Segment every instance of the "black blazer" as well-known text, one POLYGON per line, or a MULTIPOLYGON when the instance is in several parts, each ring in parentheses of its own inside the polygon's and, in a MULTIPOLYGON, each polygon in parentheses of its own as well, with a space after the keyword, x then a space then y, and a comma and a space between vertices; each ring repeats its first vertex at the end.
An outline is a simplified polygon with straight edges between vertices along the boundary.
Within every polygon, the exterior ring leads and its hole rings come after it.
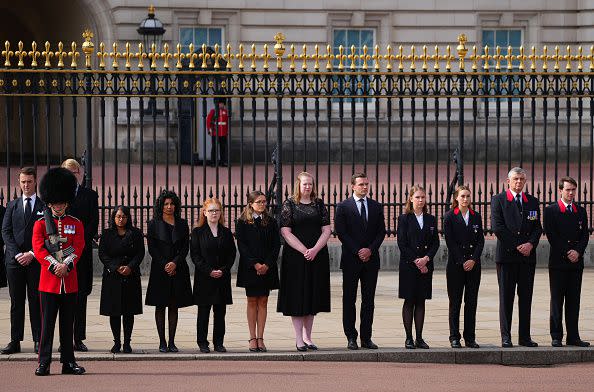
POLYGON ((7 265, 19 266, 18 262, 13 258, 19 253, 33 250, 31 242, 34 222, 43 217, 43 210, 45 205, 38 195, 32 210, 31 218, 25 223, 23 202, 23 198, 20 197, 8 203, 2 223, 2 236, 6 246, 5 261, 7 265))
POLYGON ((279 288, 278 264, 277 262, 280 249, 280 235, 277 223, 273 218, 269 218, 268 224, 264 226, 255 221, 251 224, 241 219, 238 220, 236 226, 236 235, 237 245, 240 255, 237 277, 237 287, 266 288, 270 290, 279 288), (267 265, 269 269, 265 275, 258 275, 254 267, 257 262, 267 265))
POLYGON ((361 268, 365 265, 379 269, 380 267, 379 249, 386 235, 384 216, 382 205, 374 200, 367 198, 368 219, 367 230, 363 229, 363 219, 357 207, 355 199, 352 196, 337 205, 335 213, 335 229, 339 239, 342 243, 342 251, 340 265, 341 269, 361 268), (369 248, 372 253, 370 260, 364 263, 358 258, 358 251, 363 248, 369 248))
MULTIPOLYGON (((1 233, 0 234, 0 287, 6 287, 7 285, 6 268, 5 264, 4 251, 4 242, 1 233)), ((0 205, 0 222, 2 222, 6 211, 5 207, 0 205)))
POLYGON ((140 264, 143 260, 145 253, 144 240, 142 232, 138 229, 134 227, 127 231, 123 238, 120 238, 116 229, 104 229, 99 246, 99 259, 104 265, 103 276, 114 274, 119 277, 121 276, 116 270, 121 266, 128 266, 132 271, 131 275, 140 276, 140 264))
POLYGON ((539 242, 542 231, 539 203, 536 198, 523 192, 523 214, 521 214, 514 200, 510 190, 508 190, 497 195, 493 196, 491 203, 491 226, 493 231, 497 238, 496 255, 496 263, 528 263, 532 264, 536 263, 536 248, 539 242), (520 245, 529 241, 533 246, 532 252, 528 257, 524 257, 516 248, 520 245))
POLYGON ((549 268, 560 269, 584 269, 583 255, 589 241, 588 222, 586 209, 572 202, 572 211, 566 214, 566 207, 561 200, 546 207, 544 211, 544 230, 551 247, 549 259, 549 268), (567 252, 573 249, 580 254, 579 262, 575 263, 570 262, 567 256, 567 252))
POLYGON ((467 260, 471 259, 480 264, 480 259, 484 246, 484 236, 481 217, 479 213, 469 208, 469 225, 466 224, 458 207, 445 213, 443 227, 445 239, 448 250, 448 265, 462 264, 467 260))
POLYGON ((421 229, 413 212, 408 214, 403 214, 398 217, 397 236, 397 241, 400 252, 400 261, 399 265, 400 269, 413 267, 418 268, 414 264, 414 260, 425 256, 429 256, 429 261, 426 265, 430 272, 434 270, 434 265, 433 260, 440 246, 436 217, 427 213, 423 213, 423 229, 421 229))

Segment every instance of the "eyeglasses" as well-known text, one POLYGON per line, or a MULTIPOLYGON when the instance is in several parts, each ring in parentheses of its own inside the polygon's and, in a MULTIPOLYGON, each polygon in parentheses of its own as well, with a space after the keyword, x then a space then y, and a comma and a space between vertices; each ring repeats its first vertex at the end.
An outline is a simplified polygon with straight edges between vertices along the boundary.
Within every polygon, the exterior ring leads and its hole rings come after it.
POLYGON ((128 219, 128 217, 124 215, 120 216, 115 216, 115 219, 128 219))
POLYGON ((218 213, 222 210, 218 209, 211 209, 206 211, 209 212, 207 213, 214 214, 218 213))
POLYGON ((257 200, 259 201, 254 201, 253 205, 254 204, 259 204, 263 205, 267 204, 266 200, 257 200))

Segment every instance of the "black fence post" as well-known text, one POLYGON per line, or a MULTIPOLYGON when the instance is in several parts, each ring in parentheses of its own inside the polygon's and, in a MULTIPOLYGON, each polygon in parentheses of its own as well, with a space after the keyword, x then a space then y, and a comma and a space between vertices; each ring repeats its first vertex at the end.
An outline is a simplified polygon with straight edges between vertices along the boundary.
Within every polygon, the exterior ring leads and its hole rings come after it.
POLYGON ((93 34, 87 29, 83 34, 85 41, 82 46, 82 49, 85 55, 85 64, 86 70, 85 74, 86 114, 86 149, 84 158, 85 178, 85 186, 88 188, 92 188, 92 173, 93 157, 92 150, 93 146, 92 133, 92 104, 93 82, 92 65, 91 58, 94 51, 94 45, 91 41, 93 34))

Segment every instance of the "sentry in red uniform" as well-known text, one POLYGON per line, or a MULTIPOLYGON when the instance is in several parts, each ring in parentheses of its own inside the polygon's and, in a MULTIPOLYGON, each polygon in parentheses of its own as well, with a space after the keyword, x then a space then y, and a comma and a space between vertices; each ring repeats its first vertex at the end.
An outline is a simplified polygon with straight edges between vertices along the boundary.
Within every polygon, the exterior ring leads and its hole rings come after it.
POLYGON ((225 137, 228 135, 229 122, 227 109, 225 108, 224 104, 220 104, 218 110, 218 121, 215 121, 216 117, 216 111, 213 107, 209 113, 207 117, 207 127, 209 132, 212 136, 225 137))
POLYGON ((54 270, 58 261, 46 250, 44 241, 48 238, 44 219, 36 220, 33 230, 32 244, 34 253, 36 258, 41 265, 41 270, 39 287, 39 291, 57 294, 65 294, 76 293, 78 290, 77 271, 75 267, 81 254, 82 254, 85 244, 84 237, 84 228, 82 222, 76 218, 69 215, 64 215, 61 217, 52 216, 60 237, 66 238, 66 242, 61 244, 64 260, 68 265, 68 269, 69 273, 64 277, 60 278, 54 274, 54 270))

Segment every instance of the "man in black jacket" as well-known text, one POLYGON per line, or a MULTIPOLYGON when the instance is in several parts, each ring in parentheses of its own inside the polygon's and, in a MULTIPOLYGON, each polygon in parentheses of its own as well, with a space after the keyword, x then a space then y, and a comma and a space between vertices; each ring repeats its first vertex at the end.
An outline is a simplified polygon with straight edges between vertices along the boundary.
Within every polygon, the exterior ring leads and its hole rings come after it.
POLYGON ((523 191, 526 180, 526 172, 517 166, 509 170, 507 182, 509 189, 493 197, 491 203, 491 227, 497 238, 496 255, 497 273, 499 288, 499 310, 502 347, 507 348, 513 347, 511 339, 511 324, 515 294, 517 285, 519 313, 519 345, 529 347, 537 347, 537 343, 531 339, 530 330, 531 309, 536 259, 536 250, 542 231, 539 203, 537 199, 523 191))
POLYGON ((588 224, 586 210, 574 202, 577 186, 576 181, 570 177, 564 177, 559 181, 560 199, 556 202, 546 207, 544 211, 544 229, 550 244, 549 269, 549 277, 551 298, 550 305, 550 331, 552 339, 552 347, 562 347, 563 327, 562 318, 564 301, 565 303, 565 317, 567 332, 566 345, 586 347, 591 344, 580 339, 578 328, 579 312, 583 270, 584 266, 583 255, 589 241, 588 224))
POLYGON ((342 251, 340 267, 343 272, 343 328, 348 341, 347 347, 352 350, 358 349, 357 340, 357 331, 355 327, 356 313, 355 306, 359 279, 361 282, 361 294, 362 298, 360 316, 361 346, 370 349, 378 349, 377 345, 371 341, 374 309, 374 300, 379 268, 380 268, 379 248, 383 241, 386 234, 383 209, 379 203, 367 197, 369 186, 369 181, 365 173, 356 173, 351 177, 352 196, 337 205, 335 216, 335 229, 342 244, 342 251))
POLYGON ((83 342, 86 338, 86 326, 87 298, 90 294, 92 290, 93 276, 93 244, 94 238, 97 234, 99 221, 98 199, 98 195, 94 190, 85 187, 80 184, 83 176, 82 168, 76 160, 72 159, 67 159, 62 163, 62 167, 71 171, 76 177, 79 183, 76 190, 76 196, 73 203, 69 207, 67 213, 77 218, 82 221, 84 227, 85 239, 85 245, 83 253, 78 262, 77 266, 78 286, 77 307, 74 320, 74 349, 78 351, 89 351, 83 342))
MULTIPOLYGON (((5 263, 4 252, 4 242, 0 231, 0 288, 5 287, 7 287, 7 283, 5 263)), ((6 210, 4 206, 0 205, 0 227, 6 210)))
POLYGON ((25 308, 25 300, 28 299, 29 309, 29 315, 34 346, 34 351, 38 352, 40 333, 40 311, 38 287, 39 286, 40 266, 33 256, 32 245, 33 225, 43 214, 44 203, 36 196, 36 172, 34 168, 26 167, 19 172, 19 184, 22 192, 22 196, 8 203, 2 224, 2 236, 6 247, 5 260, 7 277, 11 302, 11 341, 0 353, 5 354, 17 353, 21 351, 20 343, 24 336, 25 308))

